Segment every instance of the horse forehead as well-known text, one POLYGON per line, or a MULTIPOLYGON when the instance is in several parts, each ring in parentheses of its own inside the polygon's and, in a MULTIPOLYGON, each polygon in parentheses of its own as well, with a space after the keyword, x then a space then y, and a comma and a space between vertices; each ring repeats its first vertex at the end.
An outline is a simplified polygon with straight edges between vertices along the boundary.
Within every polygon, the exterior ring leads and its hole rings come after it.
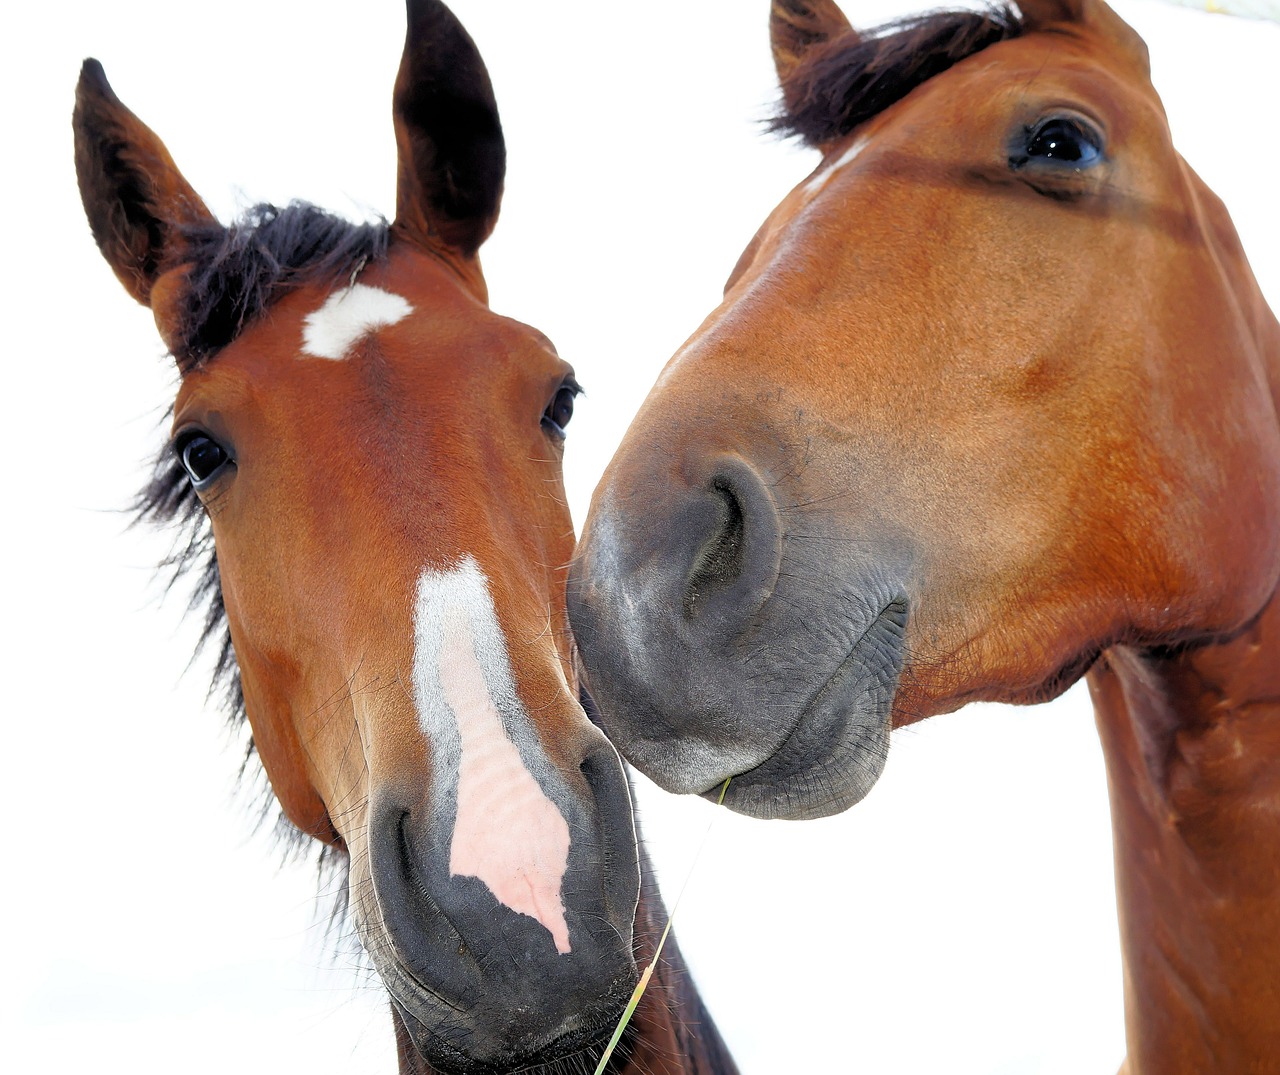
POLYGON ((302 414, 312 415, 306 426, 312 439, 351 430, 353 421, 365 423, 383 439, 404 433, 403 419, 434 430, 459 422, 483 399, 486 413, 496 418, 518 408, 523 413, 544 388, 564 366, 544 336, 524 324, 498 315, 463 291, 451 276, 425 258, 392 259, 367 265, 358 279, 302 287, 282 297, 221 352, 183 377, 177 410, 199 416, 213 409, 244 423, 256 415, 274 429, 302 414), (313 423, 318 407, 334 411, 334 422, 313 423), (439 420, 424 425, 418 420, 429 409, 439 420))
POLYGON ((311 357, 339 361, 349 358, 359 343, 382 328, 393 326, 411 315, 415 308, 404 295, 385 287, 354 283, 331 293, 303 318, 301 329, 301 355, 311 357))

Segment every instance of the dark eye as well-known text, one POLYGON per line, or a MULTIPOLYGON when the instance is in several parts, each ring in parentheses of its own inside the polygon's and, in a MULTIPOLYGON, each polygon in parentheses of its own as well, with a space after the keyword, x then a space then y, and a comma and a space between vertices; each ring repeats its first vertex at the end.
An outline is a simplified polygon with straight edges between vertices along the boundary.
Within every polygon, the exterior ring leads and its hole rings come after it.
POLYGON ((573 414, 575 398, 581 390, 575 382, 567 381, 559 388, 542 416, 542 422, 554 433, 563 437, 573 414))
POLYGON ((231 462, 230 454, 220 445, 205 433, 193 433, 181 438, 177 448, 180 460, 192 483, 197 490, 204 488, 231 462))
POLYGON ((1010 163, 1016 167, 1035 161, 1050 161, 1080 169, 1092 166, 1103 158, 1101 135, 1081 121, 1064 117, 1054 117, 1045 120, 1026 132, 1025 147, 1022 153, 1015 153, 1010 163))

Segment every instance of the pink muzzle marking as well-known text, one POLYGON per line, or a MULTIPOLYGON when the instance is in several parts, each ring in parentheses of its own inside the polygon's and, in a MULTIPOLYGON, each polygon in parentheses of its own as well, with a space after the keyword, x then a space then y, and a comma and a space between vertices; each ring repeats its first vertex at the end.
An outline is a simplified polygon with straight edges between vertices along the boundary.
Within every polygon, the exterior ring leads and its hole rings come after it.
POLYGON ((525 766, 494 705, 479 661, 467 615, 449 615, 439 656, 440 681, 447 702, 456 717, 461 742, 457 786, 457 812, 451 847, 450 874, 481 879, 498 901, 514 911, 532 917, 549 931, 559 954, 569 953, 571 948, 561 891, 568 860, 570 837, 567 822, 525 766))

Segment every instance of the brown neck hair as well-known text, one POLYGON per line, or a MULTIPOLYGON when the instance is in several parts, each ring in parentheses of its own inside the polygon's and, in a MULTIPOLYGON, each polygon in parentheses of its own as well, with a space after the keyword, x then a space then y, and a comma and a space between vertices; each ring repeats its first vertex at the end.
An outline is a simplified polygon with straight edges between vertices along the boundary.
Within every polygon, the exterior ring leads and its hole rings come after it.
POLYGON ((1106 758, 1112 809, 1120 926, 1123 949, 1129 1074, 1259 1070, 1263 1058, 1280 1056, 1280 974, 1280 906, 1274 898, 1280 875, 1280 776, 1273 760, 1280 755, 1280 604, 1274 597, 1254 624, 1230 640, 1173 654, 1145 653, 1129 648, 1112 648, 1088 675, 1106 758))

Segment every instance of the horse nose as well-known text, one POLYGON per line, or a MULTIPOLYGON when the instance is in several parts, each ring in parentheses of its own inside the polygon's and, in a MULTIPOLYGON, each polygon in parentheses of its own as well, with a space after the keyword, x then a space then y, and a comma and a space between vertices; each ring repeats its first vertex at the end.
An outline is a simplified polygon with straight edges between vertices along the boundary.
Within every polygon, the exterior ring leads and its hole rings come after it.
POLYGON ((571 566, 568 588, 569 610, 589 683, 600 688, 602 725, 624 755, 668 790, 679 793, 701 792, 722 781, 735 763, 747 768, 758 761, 750 742, 726 742, 722 734, 703 736, 682 722, 691 713, 703 714, 708 728, 736 726, 753 707, 755 686, 741 676, 727 682, 716 671, 741 664, 727 658, 749 646, 752 630, 778 583, 782 551, 781 517, 767 482, 752 464, 736 454, 722 453, 684 468, 695 480, 627 469, 610 473, 597 494, 590 521, 571 566), (632 694, 622 703, 620 685, 640 682, 654 688, 642 699, 632 694), (660 678, 647 674, 654 666, 663 669, 660 678))
POLYGON ((686 514, 687 524, 678 530, 692 551, 683 582, 680 604, 685 617, 724 635, 736 635, 750 626, 752 618, 772 593, 778 579, 781 551, 781 530, 778 511, 766 484, 752 465, 735 455, 717 458, 712 475, 689 505, 686 514))
POLYGON ((462 854, 456 845, 464 839, 456 798, 407 794, 384 788, 375 793, 370 816, 369 871, 379 923, 362 922, 362 934, 382 951, 371 953, 410 1029, 425 1056, 439 1052, 440 1004, 458 1040, 443 1042, 481 1064, 488 1058, 524 1057, 530 1065, 571 1050, 576 1042, 597 1037, 625 1002, 637 976, 630 938, 640 883, 626 779, 616 753, 595 728, 582 735, 581 766, 556 783, 547 807, 563 817, 569 834, 567 854, 558 864, 519 858, 516 845, 528 833, 497 831, 498 825, 483 826, 482 839, 495 841, 497 858, 477 867, 488 851, 471 846, 462 854), (501 866, 518 865, 504 877, 501 866), (513 857, 500 858, 510 844, 513 857))

